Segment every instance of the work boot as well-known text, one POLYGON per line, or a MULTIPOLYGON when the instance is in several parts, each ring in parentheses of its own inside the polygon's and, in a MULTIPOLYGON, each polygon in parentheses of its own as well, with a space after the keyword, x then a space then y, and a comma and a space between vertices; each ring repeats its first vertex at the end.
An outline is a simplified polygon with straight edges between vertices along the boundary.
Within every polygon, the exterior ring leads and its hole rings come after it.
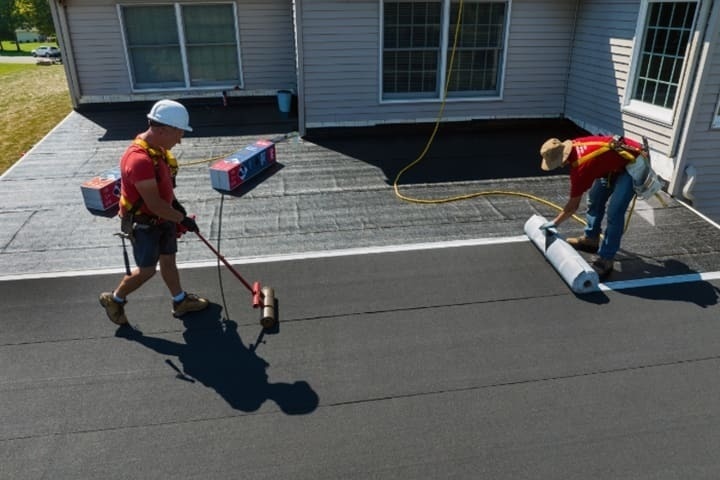
POLYGON ((189 312, 193 312, 202 310, 208 307, 209 301, 206 299, 187 292, 185 298, 179 302, 173 302, 173 308, 172 312, 175 317, 179 317, 189 312))
POLYGON ((99 303, 103 306, 110 321, 118 325, 124 325, 128 323, 128 321, 124 311, 124 305, 128 302, 119 303, 115 301, 113 293, 109 292, 102 292, 99 298, 99 303))
POLYGON ((593 262, 591 266, 596 271, 598 275, 601 280, 607 278, 614 268, 614 263, 612 259, 605 259, 598 256, 593 262))
POLYGON ((576 250, 578 250, 590 253, 596 253, 599 247, 599 238, 590 238, 584 235, 580 237, 571 237, 566 239, 566 242, 576 250))

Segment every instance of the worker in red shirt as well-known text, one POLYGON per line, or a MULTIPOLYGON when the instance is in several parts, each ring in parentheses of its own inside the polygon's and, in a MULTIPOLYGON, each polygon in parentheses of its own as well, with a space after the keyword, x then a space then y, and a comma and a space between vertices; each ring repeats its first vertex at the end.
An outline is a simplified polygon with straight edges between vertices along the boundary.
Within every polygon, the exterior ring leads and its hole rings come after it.
POLYGON ((567 243, 576 249, 598 254, 592 261, 592 266, 601 279, 605 279, 614 269, 614 258, 619 248, 624 230, 625 214, 634 195, 633 180, 625 168, 628 163, 634 161, 642 150, 642 145, 632 140, 615 136, 591 136, 562 141, 556 138, 549 139, 542 146, 540 152, 542 159, 541 168, 547 171, 566 166, 570 166, 570 189, 569 198, 562 211, 552 220, 540 227, 545 230, 552 229, 574 215, 580 204, 583 194, 588 191, 586 219, 587 223, 583 236, 567 239, 567 243), (601 240, 602 224, 603 218, 607 213, 607 218, 605 230, 601 240))
POLYGON ((177 243, 177 224, 192 232, 199 231, 195 220, 187 215, 185 209, 174 196, 174 175, 177 165, 169 150, 180 143, 185 131, 191 131, 188 112, 182 104, 171 100, 161 100, 155 103, 147 116, 149 124, 146 131, 138 135, 120 159, 121 182, 120 215, 122 219, 122 231, 131 238, 136 268, 124 276, 114 291, 101 293, 99 300, 110 320, 115 324, 124 325, 128 323, 124 310, 127 296, 141 286, 155 274, 158 264, 163 279, 172 296, 172 313, 176 316, 206 308, 209 304, 208 300, 184 291, 181 285, 176 261, 177 243))

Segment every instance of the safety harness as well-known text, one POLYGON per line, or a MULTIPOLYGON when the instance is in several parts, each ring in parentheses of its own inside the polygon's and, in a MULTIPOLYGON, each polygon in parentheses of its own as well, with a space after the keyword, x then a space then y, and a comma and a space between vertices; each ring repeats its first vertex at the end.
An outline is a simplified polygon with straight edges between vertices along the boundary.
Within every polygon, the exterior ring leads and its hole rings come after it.
MULTIPOLYGON (((625 142, 622 136, 614 135, 610 141, 583 141, 573 142, 573 147, 584 146, 596 146, 600 147, 571 163, 571 167, 575 168, 591 159, 603 154, 610 150, 616 151, 623 159, 628 160, 624 168, 633 179, 633 188, 637 196, 643 199, 647 199, 656 194, 662 188, 662 184, 650 164, 649 147, 647 139, 643 136, 643 148, 638 148, 625 142)), ((609 174, 608 183, 611 178, 609 174)))
MULTIPOLYGON (((134 139, 133 144, 138 146, 145 150, 152 160, 155 168, 156 178, 159 180, 158 170, 160 161, 163 161, 169 166, 172 180, 173 187, 176 187, 176 176, 179 168, 177 160, 169 150, 158 150, 152 147, 144 140, 138 137, 134 139)), ((125 196, 121 195, 119 200, 120 204, 129 215, 128 216, 132 219, 143 205, 143 200, 141 196, 134 206, 125 196)))
POLYGON ((638 155, 642 155, 649 159, 647 149, 641 149, 628 144, 625 142, 623 137, 615 134, 610 141, 583 141, 573 142, 573 147, 586 146, 596 146, 600 147, 571 163, 571 167, 575 168, 591 159, 603 154, 610 150, 614 150, 629 163, 635 162, 638 155))

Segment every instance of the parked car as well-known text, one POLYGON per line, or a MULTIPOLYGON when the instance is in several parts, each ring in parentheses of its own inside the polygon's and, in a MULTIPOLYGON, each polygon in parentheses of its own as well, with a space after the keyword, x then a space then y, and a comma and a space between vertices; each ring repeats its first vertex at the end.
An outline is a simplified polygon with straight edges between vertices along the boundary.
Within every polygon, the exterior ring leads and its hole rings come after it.
POLYGON ((43 45, 31 51, 31 54, 35 57, 60 58, 61 54, 59 48, 54 46, 49 46, 43 45))

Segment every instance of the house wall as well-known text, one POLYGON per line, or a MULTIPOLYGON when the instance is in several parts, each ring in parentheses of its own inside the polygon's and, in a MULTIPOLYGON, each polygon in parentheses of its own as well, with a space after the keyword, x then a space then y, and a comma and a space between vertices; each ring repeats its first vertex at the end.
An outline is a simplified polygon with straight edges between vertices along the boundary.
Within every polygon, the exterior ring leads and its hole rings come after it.
MULTIPOLYGON (((568 85, 565 116, 591 132, 620 134, 635 138, 645 136, 649 139, 653 153, 662 156, 670 156, 675 125, 664 124, 625 112, 623 106, 630 70, 640 4, 640 0, 580 0, 568 85)), ((665 176, 672 176, 672 165, 665 165, 665 176)))
POLYGON ((717 24, 720 19, 720 5, 716 2, 715 11, 711 18, 711 30, 704 43, 707 56, 707 65, 698 80, 698 94, 694 109, 690 111, 686 138, 683 139, 680 152, 682 156, 681 170, 678 175, 677 195, 681 195, 687 177, 685 173, 687 166, 695 168, 696 180, 690 192, 693 206, 715 221, 720 223, 720 154, 720 126, 712 127, 720 98, 720 28, 717 24))
MULTIPOLYGON (((634 138, 647 137, 650 144, 654 168, 663 179, 669 182, 669 193, 680 194, 685 177, 683 165, 687 163, 695 166, 700 174, 695 183, 695 205, 704 213, 717 220, 720 216, 720 163, 713 154, 720 149, 720 129, 710 129, 720 91, 720 55, 715 47, 708 61, 698 95, 693 97, 696 80, 693 69, 697 62, 703 63, 702 49, 707 47, 701 35, 690 46, 686 68, 690 70, 680 92, 681 100, 676 109, 672 123, 666 124, 622 109, 629 78, 640 6, 640 0, 581 0, 569 75, 565 116, 591 132, 617 133, 634 138), (687 147, 683 149, 681 142, 684 131, 688 136, 687 147), (686 121, 685 114, 692 115, 691 121, 686 121)), ((702 30, 708 21, 704 7, 709 2, 698 2, 699 26, 702 30)), ((718 17, 717 12, 710 19, 711 30, 718 30, 712 24, 718 17)), ((712 42, 717 45, 717 31, 712 42)), ((713 8, 718 9, 718 1, 713 8)))
MULTIPOLYGON (((381 103, 379 71, 381 62, 380 42, 381 10, 380 0, 314 0, 302 2, 302 41, 304 52, 302 80, 306 127, 369 125, 388 123, 431 122, 437 118, 441 104, 440 100, 381 103)), ((556 0, 540 2, 529 0, 512 0, 510 10, 511 18, 502 98, 493 100, 459 101, 448 100, 443 117, 446 121, 496 118, 561 117, 563 113, 575 4, 566 0, 556 0)))
MULTIPOLYGON (((113 0, 72 0, 67 2, 66 15, 75 63, 74 67, 79 93, 78 103, 94 103, 151 99, 158 98, 158 93, 133 92, 125 53, 117 10, 117 2, 113 0)), ((228 91, 229 95, 269 95, 278 89, 295 88, 296 71, 292 4, 291 0, 243 1, 236 1, 237 8, 244 87, 242 91, 228 91)), ((161 95, 186 96, 215 96, 219 94, 219 87, 212 91, 175 91, 163 90, 161 95)))

